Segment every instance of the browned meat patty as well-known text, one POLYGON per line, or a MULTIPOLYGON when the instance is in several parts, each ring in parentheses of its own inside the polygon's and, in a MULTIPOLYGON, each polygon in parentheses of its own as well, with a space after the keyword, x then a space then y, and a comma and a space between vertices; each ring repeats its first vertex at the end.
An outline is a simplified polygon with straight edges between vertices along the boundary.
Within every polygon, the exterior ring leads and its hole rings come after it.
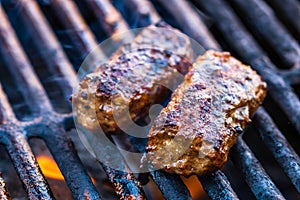
POLYGON ((178 77, 178 71, 185 74, 193 59, 193 55, 189 38, 178 31, 164 24, 158 25, 168 29, 159 29, 155 26, 150 26, 142 31, 131 44, 125 45, 120 49, 104 64, 98 67, 93 73, 89 74, 81 81, 78 89, 72 97, 74 107, 77 113, 77 119, 80 125, 89 130, 96 130, 100 124, 102 129, 107 133, 116 133, 120 131, 119 127, 126 126, 130 120, 136 121, 147 115, 149 109, 152 104, 159 103, 166 98, 168 91, 163 85, 171 87, 177 86, 183 80, 178 77))
POLYGON ((226 162, 229 150, 235 142, 237 137, 243 130, 246 124, 251 121, 250 118, 262 102, 266 94, 266 85, 258 74, 249 67, 234 58, 227 52, 220 53, 212 51, 208 51, 202 56, 200 56, 190 69, 183 82, 174 92, 171 100, 168 104, 161 112, 159 116, 155 121, 150 131, 147 150, 149 159, 156 168, 161 168, 168 172, 175 173, 187 176, 194 174, 200 175, 220 169, 226 162))

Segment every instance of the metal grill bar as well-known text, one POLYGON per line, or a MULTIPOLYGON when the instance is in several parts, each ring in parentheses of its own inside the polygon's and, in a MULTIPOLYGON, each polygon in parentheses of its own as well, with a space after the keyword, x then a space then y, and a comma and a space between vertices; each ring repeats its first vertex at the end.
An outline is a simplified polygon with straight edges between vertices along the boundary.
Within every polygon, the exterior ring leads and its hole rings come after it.
MULTIPOLYGON (((181 199, 190 199, 192 198, 188 189, 180 178, 179 176, 172 174, 172 175, 165 172, 161 170, 155 170, 157 171, 152 171, 150 174, 153 180, 157 185, 166 200, 181 199)), ((140 152, 145 152, 145 148, 147 144, 138 140, 136 140, 136 138, 131 137, 131 142, 135 150, 139 151, 140 152)), ((150 180, 147 180, 148 174, 143 174, 138 178, 142 179, 144 179, 140 181, 145 184, 150 180)))
POLYGON ((38 113, 47 112, 52 111, 50 103, 44 90, 38 80, 38 79, 32 69, 31 65, 24 52, 11 26, 10 25, 8 20, 1 6, 0 7, 0 18, 1 22, 0 27, 0 39, 1 47, 0 52, 3 58, 6 65, 9 66, 8 68, 15 77, 14 77, 19 83, 23 83, 20 85, 22 94, 25 98, 32 110, 34 110, 38 113), (28 91, 31 94, 35 95, 28 95, 28 91))
POLYGON ((289 67, 299 67, 300 63, 300 48, 296 40, 294 40, 286 30, 280 23, 277 19, 269 6, 262 0, 250 0, 246 1, 240 0, 229 0, 239 11, 243 13, 243 18, 245 18, 247 22, 253 29, 253 33, 258 35, 260 39, 267 42, 272 48, 276 53, 279 58, 289 67))
POLYGON ((2 134, 6 134, 7 138, 5 142, 6 149, 10 156, 12 160, 14 166, 25 188, 28 195, 31 199, 37 199, 41 198, 48 199, 53 199, 53 196, 48 185, 42 175, 39 169, 38 165, 32 152, 26 140, 25 136, 25 132, 21 132, 17 130, 12 130, 10 128, 2 134))
MULTIPOLYGON (((59 33, 63 32, 68 36, 75 50, 80 52, 81 62, 96 46, 97 48, 98 43, 96 39, 86 23, 82 17, 74 1, 65 1, 57 0, 47 1, 39 0, 40 5, 46 10, 51 10, 50 13, 55 19, 53 23, 57 23, 62 26, 63 30, 59 30, 59 33)), ((103 55, 100 57, 104 57, 104 54, 100 51, 96 53, 102 53, 103 55)))
POLYGON ((263 142, 266 144, 271 151, 274 157, 287 175, 291 180, 298 192, 300 192, 300 159, 296 153, 288 143, 286 139, 278 129, 270 117, 263 108, 259 108, 256 113, 253 119, 255 125, 258 129, 263 142))
MULTIPOLYGON (((172 175, 165 172, 161 170, 155 170, 157 171, 152 171, 150 174, 153 180, 157 185, 166 200, 181 199, 191 199, 191 196, 188 189, 180 178, 179 176, 172 174, 172 175)), ((137 140, 134 139, 136 138, 131 138, 132 145, 134 146, 134 149, 139 151, 140 152, 145 152, 145 144, 144 143, 137 140)), ((146 175, 148 178, 148 174, 143 174, 141 175, 143 176, 138 178, 146 179, 146 175)), ((146 184, 149 180, 141 180, 143 181, 141 182, 146 184)))
POLYGON ((282 77, 286 80, 287 83, 292 84, 299 84, 300 82, 300 68, 297 68, 297 69, 286 71, 282 71, 281 73, 282 77))
POLYGON ((278 104, 288 117, 295 127, 300 135, 300 125, 299 121, 300 117, 300 103, 298 98, 293 92, 290 86, 284 82, 283 78, 275 73, 273 72, 276 68, 270 61, 265 54, 240 22, 236 16, 233 11, 224 1, 216 0, 211 0, 210 3, 205 3, 202 1, 198 1, 196 2, 208 15, 214 19, 215 24, 226 40, 235 51, 257 71, 260 73, 263 78, 267 83, 269 88, 269 93, 278 104))
MULTIPOLYGON (((300 14, 299 9, 300 11, 300 5, 299 1, 295 0, 267 0, 269 4, 273 5, 280 15, 284 17, 289 24, 295 29, 296 34, 300 35, 300 24, 298 19, 300 19, 300 14)), ((298 40, 300 40, 299 37, 298 40)))
MULTIPOLYGON (((107 160, 101 164, 105 172, 108 176, 109 180, 114 186, 115 191, 118 196, 122 199, 144 199, 144 192, 141 184, 131 171, 131 159, 127 156, 121 152, 107 144, 106 143, 101 136, 97 139, 94 139, 94 133, 86 137, 90 137, 87 141, 94 141, 89 145, 95 148, 101 148, 103 153, 103 149, 105 148, 105 152, 110 152, 112 156, 100 154, 96 149, 93 153, 99 158, 105 156, 107 160), (118 169, 111 168, 110 166, 106 166, 107 163, 116 163, 117 161, 118 169)), ((130 143, 128 139, 125 134, 123 135, 114 135, 110 136, 114 143, 119 148, 124 149, 128 151, 134 151, 133 147, 130 143)))
POLYGON ((110 179, 110 180, 114 185, 116 194, 121 198, 119 199, 139 199, 137 200, 145 199, 143 190, 142 189, 141 184, 134 176, 128 168, 124 169, 125 171, 126 172, 118 171, 117 171, 111 168, 104 166, 103 167, 103 168, 108 175, 110 179), (121 187, 119 186, 122 185, 121 187))
MULTIPOLYGON (((4 91, 3 90, 1 84, 0 85, 0 125, 8 123, 8 121, 16 121, 16 119, 13 111, 9 104, 4 91)), ((3 136, 2 134, 1 134, 0 135, 1 140, 3 136)))
POLYGON ((249 148, 239 136, 236 143, 231 150, 230 154, 232 160, 235 164, 242 172, 244 176, 246 181, 257 199, 284 199, 281 193, 277 188, 258 161, 253 154, 249 148))
MULTIPOLYGON (((59 84, 65 97, 69 98, 73 87, 76 82, 76 76, 72 66, 69 62, 62 49, 54 34, 40 10, 38 6, 36 1, 32 0, 21 0, 17 1, 13 0, 15 1, 3 2, 4 7, 10 7, 15 8, 7 11, 8 15, 12 15, 17 12, 20 16, 18 22, 22 24, 27 32, 29 37, 31 37, 32 44, 36 49, 39 54, 34 56, 36 58, 40 58, 43 63, 45 63, 45 66, 51 73, 56 75, 58 79, 62 78, 59 84), (21 9, 19 10, 13 10, 15 9, 21 9)), ((16 21, 11 23, 18 23, 16 21)))
POLYGON ((3 91, 0 84, 0 111, 2 118, 0 130, 0 135, 1 143, 5 145, 6 149, 10 156, 17 172, 23 184, 26 189, 27 194, 33 199, 38 199, 38 197, 41 197, 49 199, 53 198, 48 186, 39 169, 36 161, 26 140, 24 131, 16 124, 17 121, 14 116, 13 112, 3 91))
MULTIPOLYGON (((47 118, 40 125, 28 127, 27 130, 30 133, 35 133, 35 135, 41 137, 45 142, 47 146, 57 163, 67 183, 73 194, 74 198, 79 199, 101 199, 94 186, 90 178, 86 173, 82 164, 77 154, 74 149, 73 144, 61 125, 54 119, 47 118)), ((55 118, 55 116, 52 117, 55 118)))
POLYGON ((6 186, 4 179, 2 178, 2 174, 0 171, 0 196, 2 200, 11 200, 11 198, 7 189, 6 186))
MULTIPOLYGON (((95 17, 95 21, 99 24, 101 28, 101 32, 103 32, 108 36, 109 36, 113 43, 116 47, 121 45, 123 41, 122 35, 118 35, 126 32, 126 38, 126 39, 133 40, 133 35, 131 35, 129 31, 128 33, 129 28, 126 22, 122 17, 121 15, 115 8, 108 0, 96 0, 92 1, 88 0, 85 0, 80 3, 84 3, 89 9, 89 11, 93 13, 95 17)), ((115 52, 110 51, 114 49, 111 45, 110 47, 106 49, 104 53, 107 55, 110 55, 115 52)), ((99 56, 101 61, 105 58, 101 59, 98 52, 97 51, 95 61, 97 61, 93 63, 99 63, 99 56)), ((94 32, 96 35, 100 32, 96 31, 94 32)))
POLYGON ((154 182, 156 183, 163 194, 165 199, 168 200, 178 199, 179 200, 192 199, 190 194, 187 188, 181 180, 179 176, 173 174, 173 175, 167 173, 160 170, 156 170, 158 171, 152 171, 151 174, 154 182))
POLYGON ((166 200, 179 199, 191 199, 191 197, 190 193, 187 188, 179 177, 180 176, 177 176, 171 175, 163 171, 159 170, 151 172, 151 175, 153 180, 157 185, 163 194, 166 200))
POLYGON ((115 8, 108 0, 94 0, 92 1, 88 0, 84 0, 84 1, 90 8, 96 16, 97 18, 97 22, 103 27, 103 31, 108 35, 112 35, 127 31, 129 28, 126 22, 122 17, 121 15, 115 8))
POLYGON ((150 1, 146 0, 122 0, 123 3, 129 8, 132 13, 138 20, 138 27, 144 27, 149 25, 158 23, 161 19, 161 18, 153 6, 150 1))
POLYGON ((231 187, 230 183, 226 176, 219 170, 218 171, 204 176, 202 177, 198 177, 199 179, 203 185, 205 190, 212 199, 219 199, 234 200, 238 199, 238 198, 236 194, 231 187))
MULTIPOLYGON (((42 196, 47 199, 52 196, 46 183, 39 170, 36 162, 28 144, 25 138, 25 135, 32 136, 40 136, 39 134, 43 132, 35 127, 27 127, 26 132, 20 127, 18 122, 11 116, 6 119, 6 125, 2 126, 0 130, 2 143, 4 143, 22 182, 27 190, 28 195, 32 200, 42 196), (11 122, 7 120, 13 120, 11 122)), ((48 134, 43 137, 46 141, 50 149, 54 148, 57 152, 52 152, 61 169, 65 169, 68 170, 69 176, 64 173, 66 179, 69 184, 69 186, 73 192, 74 197, 82 197, 94 199, 98 195, 96 191, 93 191, 93 186, 89 178, 85 173, 75 152, 70 151, 71 144, 63 129, 52 132, 48 132, 48 134), (73 180, 69 182, 70 171, 77 173, 72 174, 73 180), (65 160, 66 155, 71 160, 65 160), (57 133, 61 134, 59 139, 57 133), (88 188, 90 189, 86 192, 84 191, 88 188), (67 139, 68 143, 64 144, 67 139), (81 187, 77 187, 79 183, 81 187), (69 166, 63 166, 67 164, 69 166), (61 150, 65 149, 65 151, 61 150)), ((3 99, 5 97, 4 93, 0 93, 1 101, 1 108, 6 108, 0 111, 2 113, 12 113, 7 100, 3 99)), ((49 124, 57 124, 59 121, 52 121, 49 116, 46 120, 49 124)), ((49 126, 47 127, 42 130, 47 130, 49 126)))
POLYGON ((192 8, 188 3, 187 1, 183 0, 171 0, 167 1, 163 0, 158 0, 161 5, 170 12, 179 25, 183 32, 185 33, 194 39, 198 42, 206 49, 220 49, 220 47, 212 36, 210 32, 208 31, 196 12, 192 8))

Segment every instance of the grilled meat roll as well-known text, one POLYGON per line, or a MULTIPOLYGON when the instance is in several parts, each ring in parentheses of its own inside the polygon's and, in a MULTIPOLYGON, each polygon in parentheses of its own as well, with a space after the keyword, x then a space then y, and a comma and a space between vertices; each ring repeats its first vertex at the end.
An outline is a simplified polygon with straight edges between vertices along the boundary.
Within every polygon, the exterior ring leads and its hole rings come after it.
POLYGON ((130 120, 136 121, 147 115, 149 109, 152 104, 159 103, 166 98, 168 91, 167 87, 175 87, 183 80, 178 77, 178 72, 185 74, 193 59, 193 55, 189 38, 185 36, 177 30, 165 24, 161 23, 156 26, 152 25, 141 31, 131 44, 127 44, 120 48, 108 61, 97 68, 93 73, 89 74, 81 81, 78 89, 72 97, 73 104, 77 114, 77 119, 80 125, 89 130, 95 130, 101 126, 102 130, 107 133, 116 133, 120 131, 120 126, 126 126, 130 120))
POLYGON ((243 130, 246 124, 251 121, 250 118, 262 102, 266 94, 266 85, 258 74, 249 67, 234 58, 227 52, 220 53, 212 51, 208 51, 202 56, 200 56, 190 69, 185 78, 183 83, 175 90, 170 101, 167 106, 163 109, 151 128, 149 134, 148 139, 147 153, 148 158, 156 169, 161 168, 166 171, 171 173, 175 173, 187 176, 194 174, 200 175, 220 169, 227 160, 228 152, 235 142, 237 137, 243 130))

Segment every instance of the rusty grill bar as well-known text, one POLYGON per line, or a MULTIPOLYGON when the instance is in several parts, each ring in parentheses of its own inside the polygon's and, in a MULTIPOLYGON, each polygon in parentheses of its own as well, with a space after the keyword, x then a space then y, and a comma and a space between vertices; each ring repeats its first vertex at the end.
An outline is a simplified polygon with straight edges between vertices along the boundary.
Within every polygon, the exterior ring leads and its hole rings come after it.
MULTIPOLYGON (((91 1, 85 0, 80 2, 56 0, 51 1, 17 0, 2 0, 4 6, 0 5, 0 52, 6 66, 21 89, 21 93, 33 114, 33 118, 29 121, 18 120, 0 84, 0 141, 5 147, 30 199, 54 199, 53 195, 39 168, 35 158, 28 144, 28 140, 33 137, 38 137, 44 140, 58 165, 75 199, 101 199, 96 189, 81 162, 65 129, 73 128, 72 113, 56 109, 51 97, 44 88, 43 77, 38 77, 33 68, 45 67, 52 76, 57 77, 54 81, 61 93, 62 98, 67 102, 72 91, 72 86, 78 81, 74 70, 77 60, 69 62, 70 53, 66 47, 62 48, 59 35, 54 34, 57 23, 71 43, 74 47, 81 60, 97 45, 97 33, 92 32, 77 6, 84 3, 92 12, 103 33, 108 36, 127 30, 131 27, 140 27, 159 22, 162 18, 149 0, 127 0, 121 1, 97 0, 91 1), (126 8, 137 20, 134 24, 126 23, 127 16, 121 16, 126 8), (35 52, 25 52, 28 39, 35 52), (20 20, 9 21, 8 18, 16 18, 15 13, 18 13, 20 20), (22 36, 24 30, 29 34, 22 36)), ((270 97, 276 102, 295 128, 300 134, 300 104, 299 99, 292 89, 292 85, 300 84, 300 56, 299 39, 292 36, 299 34, 299 24, 296 17, 299 0, 286 1, 283 6, 279 0, 265 2, 261 0, 230 0, 226 2, 219 0, 202 1, 196 0, 189 2, 182 0, 153 0, 153 2, 163 8, 182 31, 196 40, 206 49, 214 49, 221 50, 221 46, 233 52, 244 61, 250 64, 263 78, 268 84, 270 97), (206 14, 213 26, 201 18, 192 4, 206 14), (289 25, 288 30, 277 18, 277 14, 289 25), (276 65, 271 62, 273 53, 277 55, 276 65), (273 49, 266 52, 265 47, 273 49)), ((151 176, 166 199, 192 199, 189 190, 177 175, 168 174, 160 170, 135 177, 128 168, 126 173, 121 173, 107 167, 103 166, 110 182, 115 186, 115 190, 119 198, 124 199, 134 198, 143 199, 144 194, 140 183, 147 184, 146 176, 151 176)), ((253 126, 256 127, 263 142, 268 148, 298 192, 300 192, 300 159, 265 109, 261 107, 253 118, 253 126)), ((253 193, 257 199, 285 199, 281 193, 242 138, 239 138, 230 155, 231 159, 240 170, 253 193)), ((230 181, 222 171, 216 172, 199 178, 205 190, 212 199, 237 199, 238 197, 231 186, 230 181)), ((0 198, 10 199, 4 180, 0 174, 0 198)), ((141 150, 145 147, 133 142, 135 149, 141 150)))

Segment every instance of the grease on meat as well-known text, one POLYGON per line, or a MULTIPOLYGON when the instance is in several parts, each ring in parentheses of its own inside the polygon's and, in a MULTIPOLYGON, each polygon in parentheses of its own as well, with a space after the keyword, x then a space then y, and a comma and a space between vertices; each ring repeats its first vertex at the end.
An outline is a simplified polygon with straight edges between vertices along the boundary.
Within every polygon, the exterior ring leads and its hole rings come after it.
POLYGON ((157 168, 161 168, 166 171, 171 173, 175 173, 187 176, 194 174, 200 175, 220 169, 227 160, 228 152, 235 142, 237 137, 243 130, 253 114, 262 102, 266 94, 266 85, 258 74, 249 67, 234 58, 227 52, 220 53, 213 51, 208 51, 202 56, 200 56, 190 69, 183 83, 175 90, 170 101, 167 106, 163 109, 151 128, 148 138, 147 155, 152 164, 157 168))
POLYGON ((153 25, 148 27, 141 32, 132 43, 123 46, 104 64, 98 67, 93 73, 86 75, 80 83, 78 90, 73 94, 72 98, 73 104, 77 114, 77 120, 81 126, 89 130, 97 130, 100 124, 101 128, 107 133, 117 133, 121 130, 119 127, 127 124, 129 120, 137 121, 147 115, 151 104, 160 103, 167 97, 168 89, 162 85, 171 87, 175 87, 183 80, 178 77, 178 72, 185 74, 193 59, 193 55, 189 38, 185 36, 177 30, 172 28, 166 24, 160 23, 158 27, 153 25), (114 117, 118 118, 116 121, 114 117))

